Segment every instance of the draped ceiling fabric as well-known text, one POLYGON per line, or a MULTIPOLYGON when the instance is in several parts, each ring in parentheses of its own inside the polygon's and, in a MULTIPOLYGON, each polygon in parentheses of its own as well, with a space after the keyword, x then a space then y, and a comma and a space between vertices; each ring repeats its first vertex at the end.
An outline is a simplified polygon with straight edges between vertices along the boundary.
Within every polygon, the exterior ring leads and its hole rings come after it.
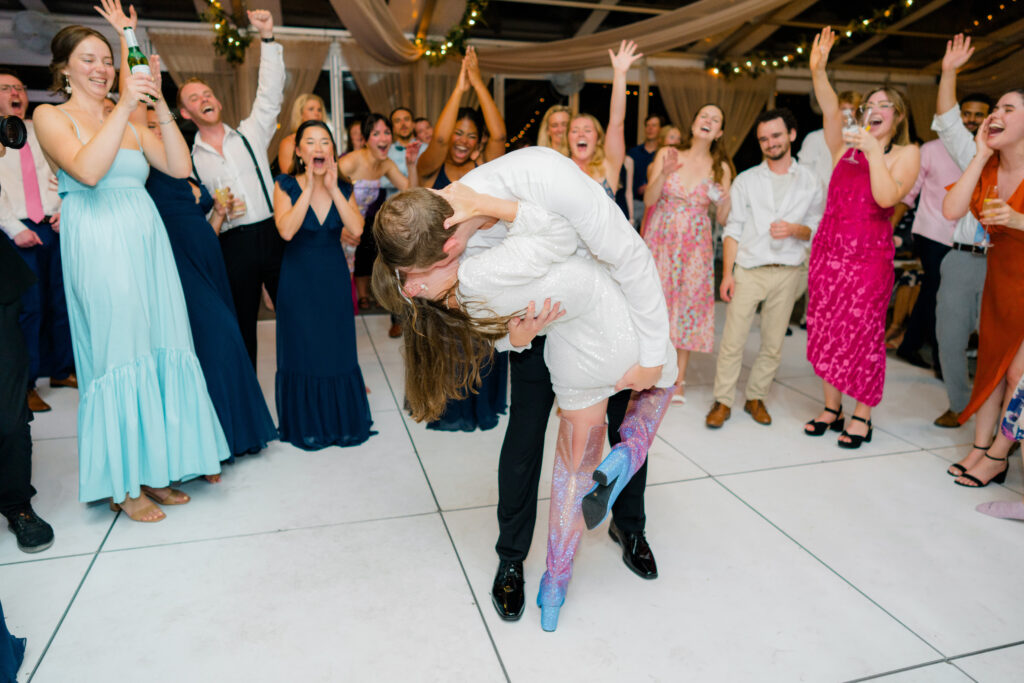
POLYGON ((775 75, 763 75, 758 78, 740 78, 728 80, 722 77, 713 76, 702 70, 654 66, 654 70, 661 97, 671 120, 685 131, 689 126, 701 106, 710 103, 718 105, 725 115, 725 126, 724 135, 726 151, 731 156, 735 154, 750 131, 757 116, 764 108, 775 88, 775 75))
POLYGON ((913 83, 908 85, 907 94, 908 105, 912 117, 913 125, 912 138, 914 134, 924 142, 936 139, 937 135, 931 130, 931 124, 936 111, 936 105, 938 90, 938 86, 933 84, 921 84, 913 83))
POLYGON ((993 97, 997 98, 1011 89, 1020 88, 1022 82, 1021 75, 1024 71, 1024 50, 1016 50, 1011 55, 1000 61, 977 71, 959 74, 957 79, 958 89, 962 96, 971 92, 983 92, 993 97))
MULTIPOLYGON (((248 48, 244 64, 234 67, 215 53, 210 35, 151 29, 148 34, 174 81, 179 84, 192 77, 200 77, 209 84, 222 104, 224 122, 234 127, 249 114, 256 92, 261 43, 256 41, 248 48)), ((283 103, 279 120, 283 123, 275 135, 268 150, 271 159, 275 158, 280 138, 293 132, 287 129, 292 104, 299 94, 312 91, 321 73, 330 42, 322 39, 294 38, 282 36, 276 39, 282 44, 286 70, 286 78, 283 103)))
MULTIPOLYGON (((789 0, 699 0, 689 5, 658 16, 622 27, 566 40, 530 44, 513 48, 496 48, 480 54, 480 66, 490 72, 520 74, 541 74, 608 66, 608 48, 616 47, 621 40, 635 39, 641 51, 650 54, 675 48, 714 33, 736 27, 789 2, 789 0)), ((405 38, 398 23, 382 0, 331 0, 331 4, 358 44, 372 57, 385 65, 400 66, 420 59, 421 50, 405 38)))

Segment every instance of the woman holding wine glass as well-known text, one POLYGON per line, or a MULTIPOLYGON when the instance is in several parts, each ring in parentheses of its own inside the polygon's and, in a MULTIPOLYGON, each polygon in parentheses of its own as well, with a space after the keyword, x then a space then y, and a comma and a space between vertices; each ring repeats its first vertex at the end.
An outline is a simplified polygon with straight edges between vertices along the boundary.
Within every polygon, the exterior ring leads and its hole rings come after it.
POLYGON ((825 212, 813 240, 809 266, 808 339, 807 356, 823 383, 825 409, 805 426, 807 436, 820 436, 829 430, 841 433, 837 445, 851 450, 872 439, 871 409, 882 400, 886 360, 884 337, 886 312, 893 285, 894 244, 889 219, 896 204, 911 190, 920 168, 920 150, 910 143, 905 103, 897 91, 885 87, 875 89, 866 97, 860 126, 845 125, 837 96, 828 80, 826 64, 837 35, 827 26, 814 40, 809 61, 815 93, 822 110, 824 135, 834 163, 825 212), (856 406, 847 430, 841 404, 844 394, 856 400, 856 406))
POLYGON ((964 459, 950 467, 949 473, 958 476, 955 483, 970 487, 982 487, 994 480, 999 483, 1005 480, 1008 467, 1007 457, 1012 441, 1007 432, 995 431, 1024 372, 1024 322, 1017 307, 1024 296, 1024 176, 1024 88, 1004 93, 975 136, 977 152, 959 180, 948 192, 943 203, 943 215, 949 219, 959 218, 969 210, 985 227, 991 240, 981 307, 977 372, 970 401, 959 417, 961 425, 977 412, 973 448, 964 459))

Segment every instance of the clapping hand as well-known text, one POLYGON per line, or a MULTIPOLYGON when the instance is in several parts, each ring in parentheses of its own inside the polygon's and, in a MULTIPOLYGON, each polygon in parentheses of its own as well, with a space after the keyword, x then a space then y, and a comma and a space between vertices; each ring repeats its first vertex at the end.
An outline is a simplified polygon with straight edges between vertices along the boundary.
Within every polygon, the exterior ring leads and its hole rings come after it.
POLYGON ((527 310, 523 316, 514 318, 508 322, 509 338, 511 345, 517 348, 523 348, 530 344, 535 337, 549 324, 564 316, 566 312, 558 302, 552 306, 551 299, 547 298, 539 314, 535 310, 535 302, 531 301, 528 306, 527 310))
POLYGON ((463 63, 470 86, 475 89, 485 87, 479 68, 478 58, 474 47, 468 46, 463 63))
POLYGON ((942 61, 942 71, 947 72, 951 71, 955 72, 965 64, 974 53, 974 49, 971 45, 971 39, 961 33, 955 35, 953 39, 947 42, 946 51, 942 61))
POLYGON ((610 50, 608 51, 614 71, 623 73, 629 70, 630 66, 636 61, 643 57, 643 53, 637 53, 637 44, 633 41, 627 41, 623 40, 620 44, 619 52, 617 54, 610 50))
POLYGON ((814 39, 809 56, 809 67, 810 71, 825 70, 830 52, 836 41, 836 35, 830 26, 826 26, 814 39))
POLYGON ((270 11, 266 10, 249 10, 247 13, 248 19, 251 25, 258 30, 261 38, 269 38, 273 37, 273 30, 274 26, 273 17, 270 11))

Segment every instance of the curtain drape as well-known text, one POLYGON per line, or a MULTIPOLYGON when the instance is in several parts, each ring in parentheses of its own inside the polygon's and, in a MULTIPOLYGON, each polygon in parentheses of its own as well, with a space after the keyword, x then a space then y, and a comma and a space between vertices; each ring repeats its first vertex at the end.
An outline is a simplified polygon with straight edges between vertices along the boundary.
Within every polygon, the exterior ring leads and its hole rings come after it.
POLYGON ((996 99, 1010 89, 1023 87, 1021 75, 1024 70, 1024 50, 1017 50, 1001 61, 979 70, 958 75, 958 88, 961 96, 973 92, 983 92, 996 99))
POLYGON ((924 142, 934 140, 937 136, 931 129, 931 124, 936 111, 936 104, 938 89, 937 85, 912 83, 908 85, 907 95, 908 105, 914 124, 912 132, 924 142))
POLYGON ((714 76, 701 70, 654 66, 654 71, 661 96, 671 120, 684 131, 689 127, 699 108, 705 104, 712 103, 720 107, 725 115, 724 139, 727 152, 731 156, 735 154, 751 129, 758 114, 763 110, 775 88, 775 75, 763 75, 758 78, 727 79, 714 76))
MULTIPOLYGON (((148 34, 175 82, 179 84, 191 77, 200 77, 209 83, 223 106, 223 121, 234 127, 249 114, 256 93, 261 44, 257 40, 248 48, 244 64, 234 67, 215 54, 210 37, 171 31, 150 30, 148 34)), ((292 104, 299 95, 312 91, 322 72, 330 42, 324 39, 308 38, 295 38, 284 36, 276 38, 282 45, 286 71, 283 105, 278 119, 280 124, 268 150, 271 161, 275 158, 280 139, 291 133, 289 120, 292 104)))
MULTIPOLYGON (((493 73, 533 74, 580 70, 608 65, 607 49, 618 45, 621 40, 635 40, 644 53, 651 54, 694 42, 714 33, 740 26, 784 4, 790 0, 699 0, 691 4, 656 17, 613 29, 575 38, 511 48, 497 48, 480 55, 481 67, 493 73)), ((368 54, 383 64, 395 66, 411 63, 419 59, 421 51, 406 39, 382 0, 331 0, 332 5, 353 37, 368 54)))

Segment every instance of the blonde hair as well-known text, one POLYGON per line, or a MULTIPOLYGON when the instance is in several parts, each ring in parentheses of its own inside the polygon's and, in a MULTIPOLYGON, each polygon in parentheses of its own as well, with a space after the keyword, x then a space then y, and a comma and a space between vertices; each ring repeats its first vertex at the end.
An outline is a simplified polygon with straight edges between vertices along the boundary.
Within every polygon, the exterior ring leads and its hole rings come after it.
POLYGON ((900 92, 892 88, 883 86, 874 89, 868 92, 863 98, 863 103, 867 102, 873 94, 880 92, 885 93, 893 105, 894 114, 899 118, 898 122, 894 120, 893 131, 890 141, 891 144, 902 145, 906 145, 910 144, 908 112, 905 100, 900 92))
POLYGON ((855 110, 857 108, 861 105, 863 99, 861 93, 854 91, 844 91, 838 94, 838 100, 841 106, 844 103, 851 104, 855 110))
POLYGON ((660 148, 666 146, 669 133, 673 131, 679 134, 681 140, 683 136, 682 131, 676 126, 671 124, 662 127, 658 139, 658 147, 660 148))
POLYGON ((567 127, 575 117, 573 111, 568 107, 564 105, 552 105, 545 113, 538 129, 538 134, 537 145, 543 147, 547 147, 555 149, 564 155, 569 156, 567 130, 561 146, 555 147, 550 138, 549 129, 551 116, 557 113, 566 113, 569 117, 569 121, 567 127))
POLYGON ((590 175, 600 174, 603 179, 604 173, 604 168, 603 164, 605 159, 604 147, 605 137, 605 131, 601 123, 593 115, 586 113, 579 113, 570 119, 569 127, 571 128, 574 121, 581 119, 588 119, 593 125, 598 134, 593 155, 587 166, 587 170, 590 175))
POLYGON ((318 95, 311 93, 303 93, 297 97, 292 106, 290 114, 290 130, 294 132, 303 123, 302 116, 302 111, 310 99, 314 99, 320 104, 322 114, 326 115, 326 110, 324 102, 318 95))

